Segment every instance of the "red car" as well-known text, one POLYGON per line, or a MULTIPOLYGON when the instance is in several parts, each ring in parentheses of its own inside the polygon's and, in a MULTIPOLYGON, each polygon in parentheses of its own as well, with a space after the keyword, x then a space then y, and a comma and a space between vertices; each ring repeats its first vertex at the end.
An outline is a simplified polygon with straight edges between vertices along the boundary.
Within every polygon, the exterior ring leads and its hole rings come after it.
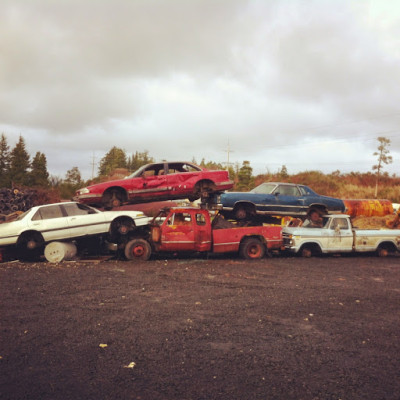
POLYGON ((103 207, 109 209, 120 206, 124 203, 138 203, 167 200, 183 199, 188 198, 191 202, 210 193, 221 192, 229 189, 233 187, 233 182, 229 178, 228 171, 223 170, 211 171, 188 162, 162 162, 145 165, 135 172, 123 179, 105 182, 89 186, 78 190, 73 200, 90 205, 103 207))

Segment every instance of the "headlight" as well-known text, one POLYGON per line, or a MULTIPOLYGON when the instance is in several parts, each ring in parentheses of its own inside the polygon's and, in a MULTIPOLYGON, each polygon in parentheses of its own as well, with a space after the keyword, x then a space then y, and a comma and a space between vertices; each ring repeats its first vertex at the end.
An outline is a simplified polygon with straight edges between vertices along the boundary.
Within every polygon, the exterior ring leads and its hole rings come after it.
POLYGON ((91 193, 89 192, 91 191, 87 188, 82 188, 84 189, 79 189, 78 192, 80 195, 85 194, 91 193))

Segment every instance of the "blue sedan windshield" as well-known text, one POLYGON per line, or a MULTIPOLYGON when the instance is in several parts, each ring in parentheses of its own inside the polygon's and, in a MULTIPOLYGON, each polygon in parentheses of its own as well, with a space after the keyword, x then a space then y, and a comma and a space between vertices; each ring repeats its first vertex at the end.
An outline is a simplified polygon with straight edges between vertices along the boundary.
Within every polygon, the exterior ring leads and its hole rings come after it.
POLYGON ((256 187, 250 191, 251 193, 262 194, 271 194, 276 187, 278 185, 271 183, 262 183, 262 184, 256 187))

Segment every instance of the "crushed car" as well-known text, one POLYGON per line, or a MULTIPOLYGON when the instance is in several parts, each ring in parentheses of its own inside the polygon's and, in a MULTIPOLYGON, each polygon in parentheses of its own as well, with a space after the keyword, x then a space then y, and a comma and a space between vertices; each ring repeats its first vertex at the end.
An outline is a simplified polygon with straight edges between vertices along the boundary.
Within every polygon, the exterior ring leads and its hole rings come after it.
POLYGON ((52 241, 83 241, 90 237, 102 235, 115 244, 120 238, 141 227, 146 227, 150 220, 146 215, 138 211, 109 211, 103 212, 89 206, 75 202, 63 202, 59 203, 36 206, 21 214, 15 220, 0 224, 0 248, 14 247, 17 259, 29 261, 39 259, 43 254, 45 245, 52 241))
POLYGON ((92 185, 78 190, 73 200, 86 204, 107 209, 111 209, 127 203, 138 203, 167 200, 186 199, 193 201, 202 197, 207 197, 212 193, 217 193, 232 189, 234 182, 229 179, 228 171, 222 170, 209 170, 188 162, 162 162, 158 163, 147 164, 123 179, 104 182, 92 185))
POLYGON ((343 201, 339 199, 320 195, 307 186, 303 185, 277 182, 262 183, 249 192, 229 192, 219 195, 214 199, 215 207, 220 210, 223 215, 239 219, 246 219, 251 218, 257 215, 266 216, 272 216, 277 215, 282 216, 303 217, 315 210, 323 214, 332 213, 341 213, 345 212, 345 205, 343 201))

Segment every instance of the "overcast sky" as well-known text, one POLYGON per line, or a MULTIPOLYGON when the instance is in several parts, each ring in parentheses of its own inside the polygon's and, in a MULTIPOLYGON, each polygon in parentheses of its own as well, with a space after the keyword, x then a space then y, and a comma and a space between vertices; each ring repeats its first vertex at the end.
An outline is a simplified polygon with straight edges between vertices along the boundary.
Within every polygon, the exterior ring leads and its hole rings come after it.
POLYGON ((229 153, 230 162, 249 160, 255 173, 276 172, 285 164, 289 173, 307 170, 369 172, 377 159, 372 154, 378 147, 377 136, 384 136, 391 140, 390 152, 394 162, 384 170, 400 175, 400 2, 395 0, 104 0, 0 0, 0 133, 4 133, 11 148, 22 134, 32 158, 38 150, 46 155, 50 174, 64 178, 67 171, 76 165, 86 180, 91 177, 93 159, 96 164, 114 146, 124 149, 128 155, 146 150, 157 160, 208 160, 227 163, 229 153))

